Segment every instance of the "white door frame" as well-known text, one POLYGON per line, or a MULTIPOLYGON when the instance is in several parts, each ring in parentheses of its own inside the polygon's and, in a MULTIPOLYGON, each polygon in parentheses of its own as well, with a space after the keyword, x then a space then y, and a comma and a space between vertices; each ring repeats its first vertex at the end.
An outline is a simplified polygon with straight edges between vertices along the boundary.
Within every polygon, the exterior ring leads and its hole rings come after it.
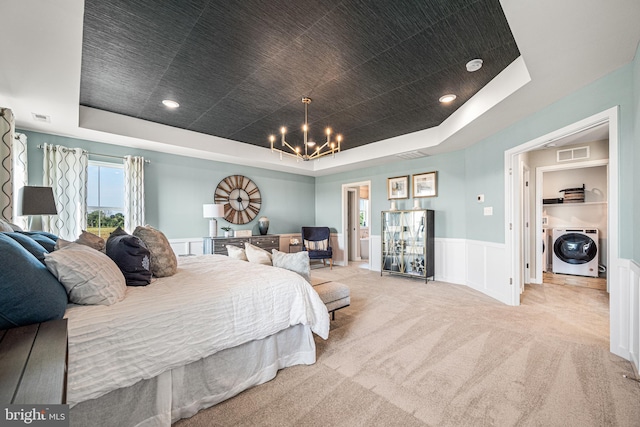
POLYGON ((610 351, 626 359, 630 358, 628 350, 622 346, 621 337, 629 332, 619 317, 621 310, 620 284, 617 280, 619 261, 619 180, 618 176, 619 122, 619 107, 616 106, 508 150, 504 153, 505 169, 505 243, 507 272, 511 282, 511 297, 510 305, 519 305, 521 247, 520 236, 521 225, 520 198, 520 177, 518 173, 518 163, 520 154, 545 145, 551 142, 596 126, 605 123, 609 123, 609 157, 608 180, 608 235, 609 241, 607 246, 608 254, 608 280, 610 292, 610 351))
MULTIPOLYGON (((544 206, 542 202, 543 194, 544 173, 549 172, 564 170, 578 169, 601 166, 607 166, 607 177, 609 174, 609 159, 600 159, 588 161, 536 167, 536 174, 535 218, 541 219, 544 206)), ((542 284, 542 262, 542 231, 543 227, 541 221, 536 221, 535 231, 536 235, 536 273, 542 284)), ((609 290, 609 284, 611 278, 607 277, 607 290, 609 290)), ((553 252, 552 244, 546 249, 553 252)), ((607 202, 609 197, 607 193, 607 202)), ((607 218, 607 223, 609 222, 609 218, 607 218)), ((607 248, 607 255, 609 253, 607 248)))
POLYGON ((522 186, 522 201, 523 227, 523 241, 524 255, 522 260, 524 273, 520 287, 520 293, 524 293, 524 285, 531 282, 531 261, 530 238, 531 223, 530 200, 530 169, 528 165, 522 161, 521 162, 522 186))
MULTIPOLYGON (((362 181, 344 184, 342 186, 342 202, 341 235, 338 236, 343 252, 343 265, 347 266, 348 264, 349 251, 348 215, 348 192, 352 187, 368 186, 369 190, 369 199, 371 200, 372 191, 371 180, 362 181)), ((371 239, 369 239, 369 253, 371 257, 371 239)), ((372 206, 371 202, 369 207, 371 216, 372 206)), ((369 262, 369 266, 371 266, 371 262, 369 262)), ((371 235, 371 228, 370 233, 371 235)))

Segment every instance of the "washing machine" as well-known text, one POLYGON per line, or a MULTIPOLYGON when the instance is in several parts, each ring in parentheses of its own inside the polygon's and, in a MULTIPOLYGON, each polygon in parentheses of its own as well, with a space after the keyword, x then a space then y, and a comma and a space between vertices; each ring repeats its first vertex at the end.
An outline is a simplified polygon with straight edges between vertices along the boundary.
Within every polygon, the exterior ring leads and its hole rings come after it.
POLYGON ((553 273, 558 273, 585 276, 594 277, 598 277, 598 229, 553 228, 552 243, 552 269, 553 273))

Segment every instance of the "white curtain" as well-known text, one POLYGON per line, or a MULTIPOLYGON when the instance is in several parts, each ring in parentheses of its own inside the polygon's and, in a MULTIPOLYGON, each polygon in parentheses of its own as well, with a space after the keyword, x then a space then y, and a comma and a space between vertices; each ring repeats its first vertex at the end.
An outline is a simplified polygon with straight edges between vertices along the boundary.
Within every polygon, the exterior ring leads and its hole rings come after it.
POLYGON ((75 240, 86 227, 87 183, 88 153, 80 148, 69 148, 59 145, 44 144, 43 179, 43 185, 52 187, 58 212, 58 216, 43 216, 43 230, 56 234, 67 240, 75 240))
MULTIPOLYGON (((28 171, 27 148, 27 135, 16 132, 13 142, 13 194, 17 196, 20 192, 22 188, 28 184, 28 171)), ((25 230, 28 228, 28 216, 18 216, 18 203, 14 203, 13 208, 13 223, 25 230)))
POLYGON ((145 224, 144 182, 144 158, 139 156, 131 156, 129 155, 124 157, 124 169, 125 191, 124 205, 125 230, 130 233, 134 231, 135 227, 145 224))
POLYGON ((0 108, 0 158, 1 162, 0 169, 0 219, 4 219, 8 222, 13 222, 13 213, 14 197, 12 176, 13 168, 13 160, 14 154, 13 149, 14 131, 15 133, 14 122, 14 117, 12 111, 7 108, 0 108))

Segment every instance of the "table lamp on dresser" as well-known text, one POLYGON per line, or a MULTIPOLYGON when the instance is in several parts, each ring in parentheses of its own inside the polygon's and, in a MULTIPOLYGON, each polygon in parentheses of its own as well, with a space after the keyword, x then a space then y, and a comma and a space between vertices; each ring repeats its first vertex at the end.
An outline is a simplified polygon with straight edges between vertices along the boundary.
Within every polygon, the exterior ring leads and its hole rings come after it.
POLYGON ((217 237, 217 222, 216 218, 224 217, 224 204, 203 204, 203 218, 210 218, 209 229, 209 237, 217 237))

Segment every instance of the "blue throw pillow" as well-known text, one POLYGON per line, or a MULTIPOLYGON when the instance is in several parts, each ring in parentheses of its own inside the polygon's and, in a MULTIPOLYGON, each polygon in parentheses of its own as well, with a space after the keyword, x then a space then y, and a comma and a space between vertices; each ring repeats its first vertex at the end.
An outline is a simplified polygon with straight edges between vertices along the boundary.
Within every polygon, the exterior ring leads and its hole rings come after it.
POLYGON ((22 233, 12 232, 3 233, 10 237, 20 244, 24 248, 37 258, 41 262, 44 264, 44 254, 50 252, 37 242, 29 236, 22 233))
POLYGON ((65 312, 68 300, 66 291, 60 282, 30 253, 18 243, 10 237, 0 233, 0 329, 4 329, 62 318, 65 312))
POLYGON ((33 231, 29 232, 18 232, 29 237, 40 244, 42 246, 49 252, 54 252, 55 248, 56 241, 58 240, 58 236, 52 234, 47 232, 41 231, 33 231))
POLYGON ((127 286, 145 286, 151 283, 152 273, 150 266, 150 252, 147 248, 142 240, 137 237, 127 233, 119 227, 115 231, 111 233, 106 243, 106 253, 118 266, 122 272, 125 278, 127 286))

